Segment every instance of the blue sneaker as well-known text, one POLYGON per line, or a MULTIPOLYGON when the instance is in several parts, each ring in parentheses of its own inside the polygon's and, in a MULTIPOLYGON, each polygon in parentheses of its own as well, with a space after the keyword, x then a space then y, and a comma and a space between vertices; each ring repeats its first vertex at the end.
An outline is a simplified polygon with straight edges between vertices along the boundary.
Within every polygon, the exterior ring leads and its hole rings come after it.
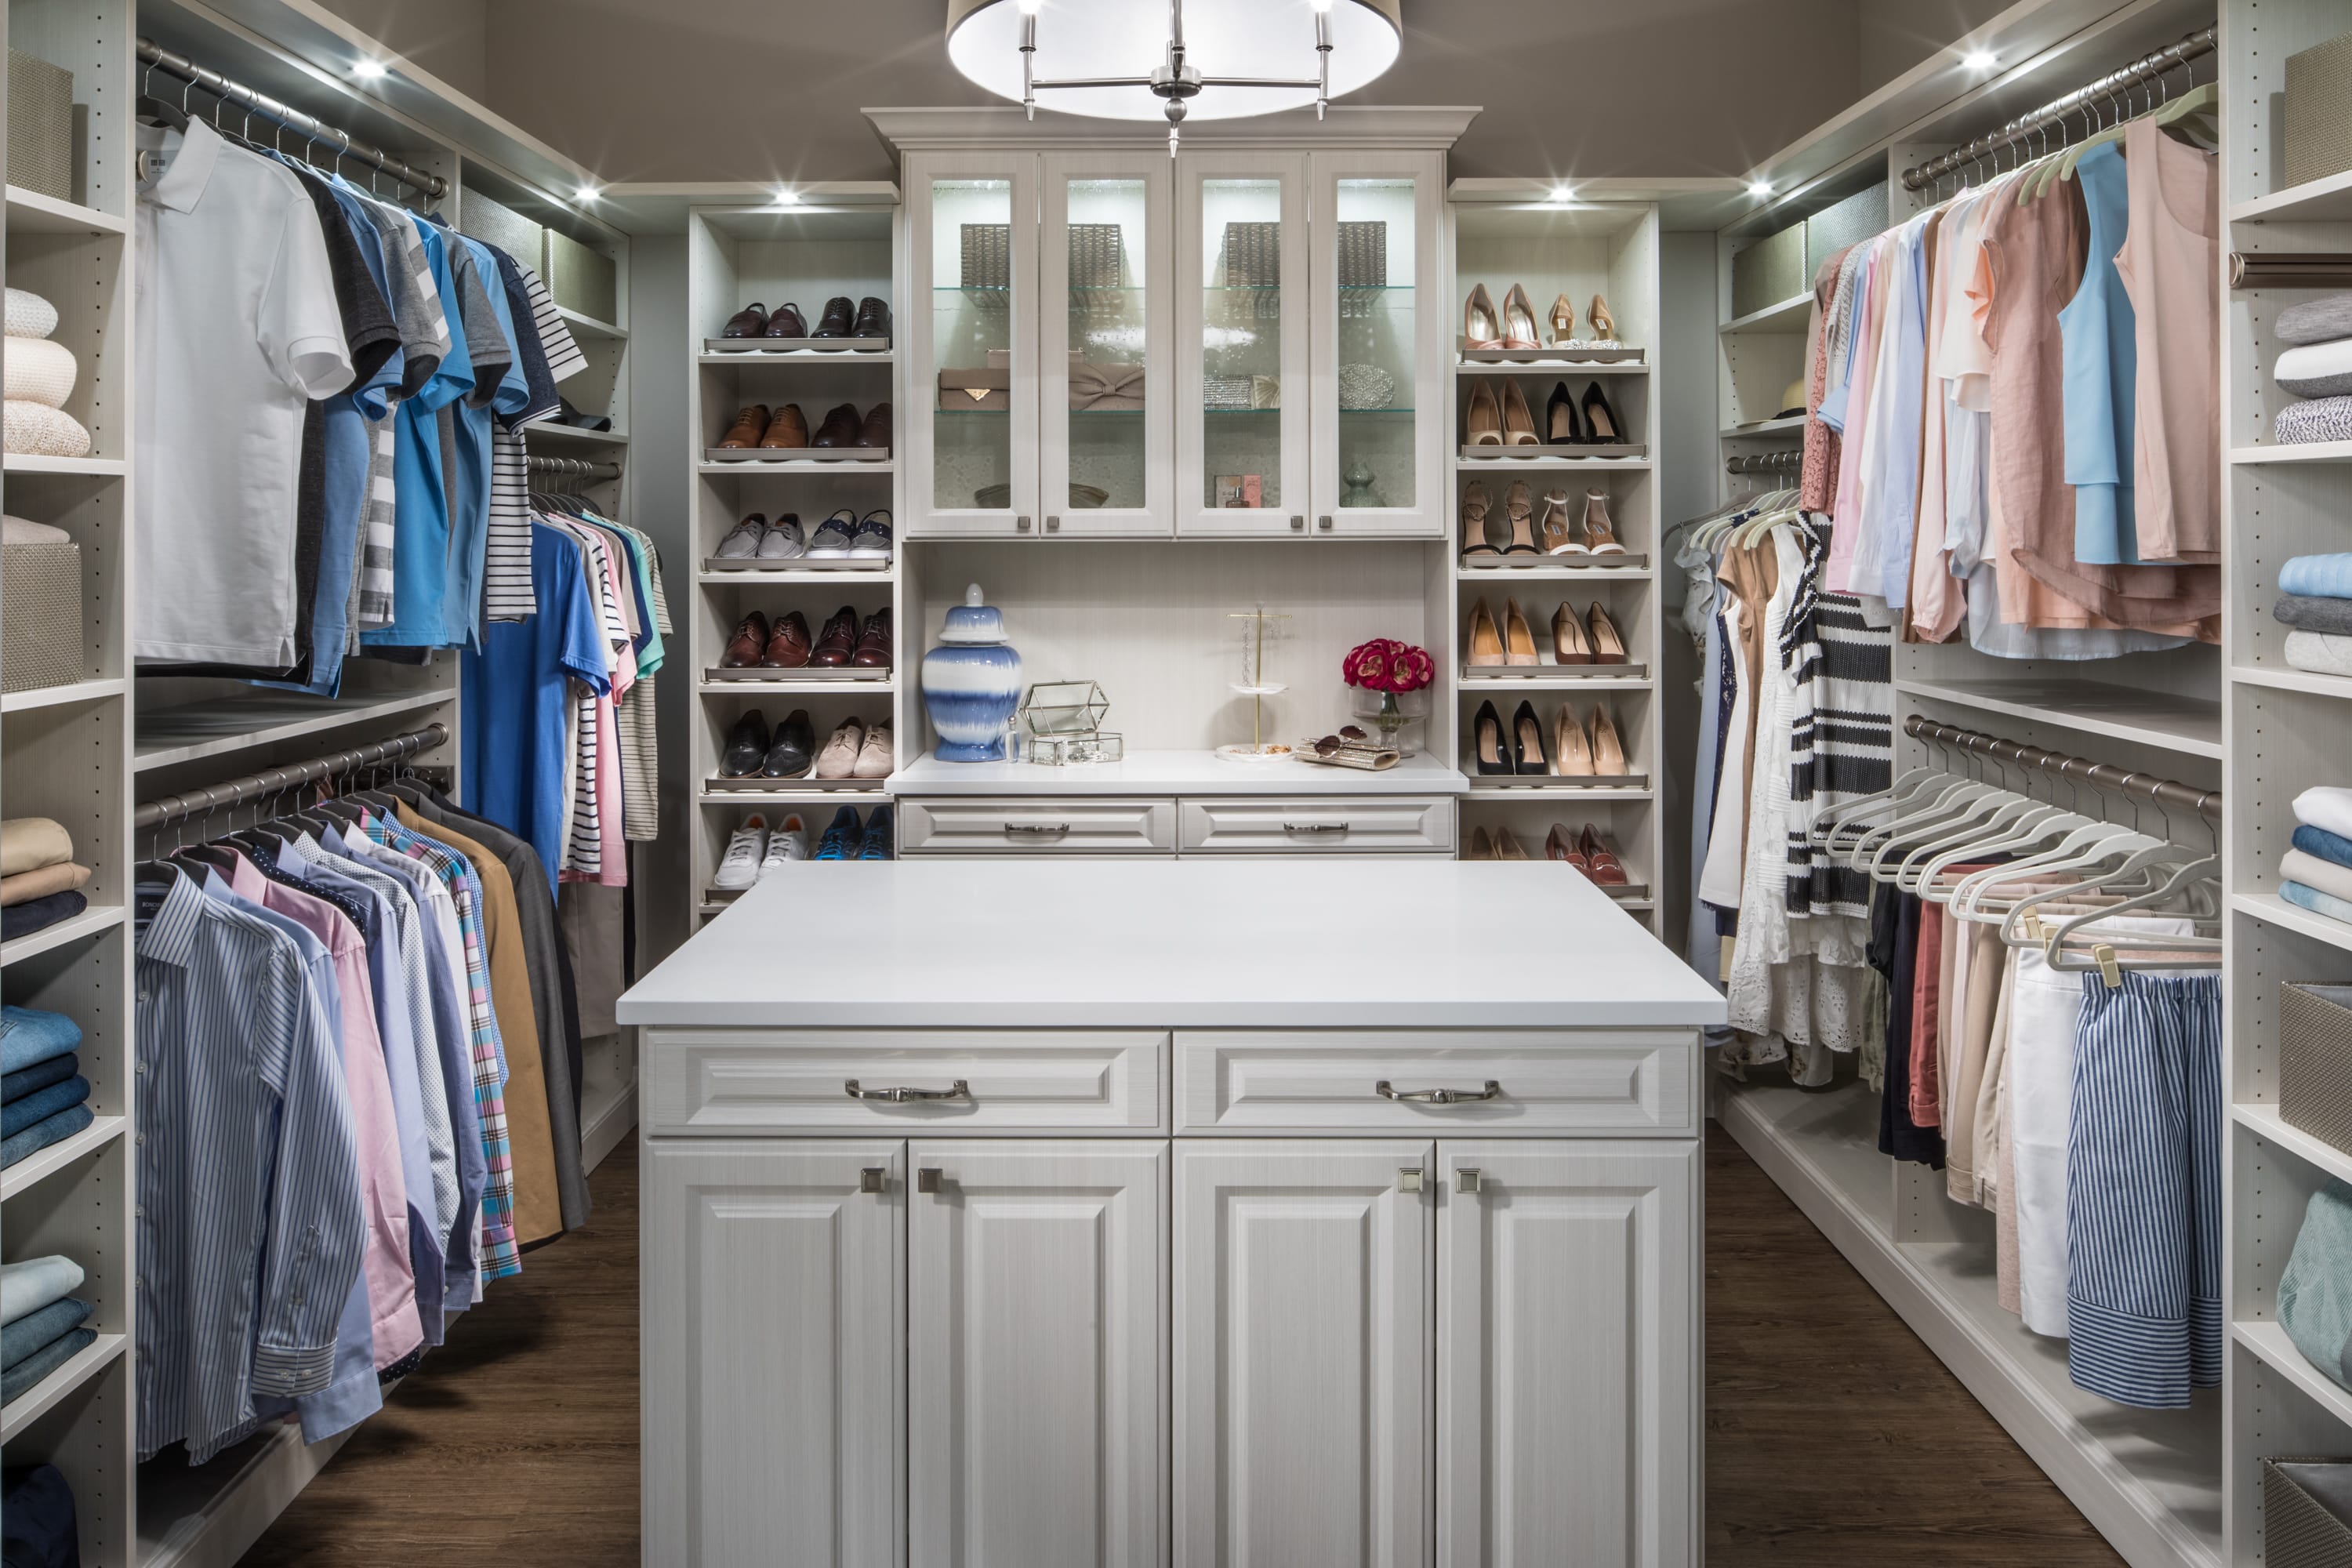
POLYGON ((886 804, 875 807, 867 817, 863 847, 859 859, 886 861, 894 858, 893 843, 893 819, 891 807, 886 804))
POLYGON ((858 858, 862 851, 864 837, 856 808, 845 805, 838 809, 824 835, 814 860, 843 860, 858 858))

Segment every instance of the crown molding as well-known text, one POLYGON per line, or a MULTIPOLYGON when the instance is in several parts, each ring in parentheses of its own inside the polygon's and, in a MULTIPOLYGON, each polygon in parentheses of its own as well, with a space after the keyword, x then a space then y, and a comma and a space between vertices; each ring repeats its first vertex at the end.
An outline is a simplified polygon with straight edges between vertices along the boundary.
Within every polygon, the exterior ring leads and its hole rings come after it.
MULTIPOLYGON (((979 147, 1034 150, 1166 147, 1166 126, 1160 122, 1082 117, 1041 110, 1032 121, 1019 105, 950 108, 872 108, 862 110, 882 142, 894 152, 967 151, 979 147)), ((1482 110, 1479 107, 1333 105, 1320 121, 1309 108, 1261 116, 1188 122, 1181 131, 1182 145, 1234 150, 1360 149, 1447 151, 1482 110)))

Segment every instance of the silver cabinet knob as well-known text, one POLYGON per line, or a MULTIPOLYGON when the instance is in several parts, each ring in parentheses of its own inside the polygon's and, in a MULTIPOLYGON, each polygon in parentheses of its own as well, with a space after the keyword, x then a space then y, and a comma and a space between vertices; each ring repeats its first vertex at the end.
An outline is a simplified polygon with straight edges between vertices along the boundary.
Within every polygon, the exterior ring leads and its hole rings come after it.
POLYGON ((1015 526, 1017 531, 1030 531, 1033 527, 1033 519, 1027 514, 1017 515, 1015 521, 1015 526))
POLYGON ((1328 531, 1334 530, 1334 520, 1332 516, 1327 515, 1322 515, 1318 517, 1318 526, 1319 530, 1328 531))
POLYGON ((1061 523, 1061 520, 1058 515, 1048 515, 1045 519, 1045 531, 1058 531, 1061 523))
POLYGON ((1289 520, 1289 526, 1295 531, 1304 531, 1306 527, 1306 518, 1302 515, 1292 515, 1289 520))
POLYGON ((887 1190, 887 1171, 885 1167, 865 1167, 861 1172, 859 1189, 863 1194, 881 1194, 887 1190))
POLYGON ((1462 1167, 1457 1170, 1457 1192, 1465 1194, 1477 1194, 1483 1191, 1483 1179, 1481 1170, 1474 1167, 1462 1167))
POLYGON ((917 1187, 919 1194, 936 1194, 941 1191, 943 1173, 942 1168, 931 1167, 919 1168, 917 1187))
POLYGON ((1398 1173, 1398 1190, 1402 1193, 1418 1193, 1423 1190, 1423 1171, 1422 1167, 1400 1167, 1398 1173))

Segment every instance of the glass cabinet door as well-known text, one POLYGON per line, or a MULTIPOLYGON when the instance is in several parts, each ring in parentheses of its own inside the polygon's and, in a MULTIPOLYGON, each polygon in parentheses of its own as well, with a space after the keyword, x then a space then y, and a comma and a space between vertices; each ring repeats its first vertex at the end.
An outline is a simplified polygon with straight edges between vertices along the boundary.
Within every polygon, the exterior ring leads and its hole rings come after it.
POLYGON ((1158 153, 1047 154, 1044 160, 1039 332, 1040 510, 1045 537, 1165 537, 1173 531, 1173 436, 1170 221, 1173 179, 1171 160, 1158 153))
POLYGON ((1313 533, 1318 537, 1444 534, 1444 284, 1437 238, 1444 162, 1440 154, 1315 153, 1309 159, 1314 193, 1313 338, 1314 374, 1313 533))
POLYGON ((908 535, 1034 536, 1037 531, 1036 158, 1018 153, 980 157, 909 155, 906 162, 910 322, 908 398, 915 406, 905 419, 908 535))
POLYGON ((1188 534, 1306 537, 1309 530, 1308 256, 1304 154, 1203 153, 1179 157, 1179 229, 1176 244, 1179 420, 1176 482, 1178 531, 1188 534))

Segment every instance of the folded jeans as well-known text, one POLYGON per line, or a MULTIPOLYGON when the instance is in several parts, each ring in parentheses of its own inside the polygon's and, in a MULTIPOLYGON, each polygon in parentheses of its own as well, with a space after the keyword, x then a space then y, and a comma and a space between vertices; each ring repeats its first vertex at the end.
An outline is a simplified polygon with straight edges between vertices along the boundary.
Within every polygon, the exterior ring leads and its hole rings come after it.
POLYGON ((0 1106, 0 1140, 7 1139, 71 1107, 87 1102, 92 1089, 87 1078, 77 1075, 42 1088, 15 1101, 0 1106))
POLYGON ((63 1334, 81 1326, 95 1310, 90 1302, 69 1295, 0 1328, 0 1372, 12 1368, 63 1334))
POLYGON ((75 1076, 80 1071, 78 1053, 68 1052, 0 1077, 0 1106, 20 1100, 37 1089, 75 1076))
POLYGON ((0 1073, 14 1073, 41 1062, 77 1051, 82 1039, 81 1027, 69 1016, 55 1012, 8 1005, 0 1007, 0 1073))
POLYGON ((85 1277, 81 1265, 62 1255, 49 1255, 0 1266, 0 1327, 68 1296, 79 1288, 85 1277))
POLYGON ((95 1341, 95 1331, 86 1328, 71 1330, 38 1350, 17 1365, 0 1373, 0 1404, 12 1403, 95 1341))
POLYGON ((86 1102, 71 1106, 0 1142, 0 1169, 4 1169, 37 1152, 78 1134, 92 1123, 94 1115, 86 1102))

